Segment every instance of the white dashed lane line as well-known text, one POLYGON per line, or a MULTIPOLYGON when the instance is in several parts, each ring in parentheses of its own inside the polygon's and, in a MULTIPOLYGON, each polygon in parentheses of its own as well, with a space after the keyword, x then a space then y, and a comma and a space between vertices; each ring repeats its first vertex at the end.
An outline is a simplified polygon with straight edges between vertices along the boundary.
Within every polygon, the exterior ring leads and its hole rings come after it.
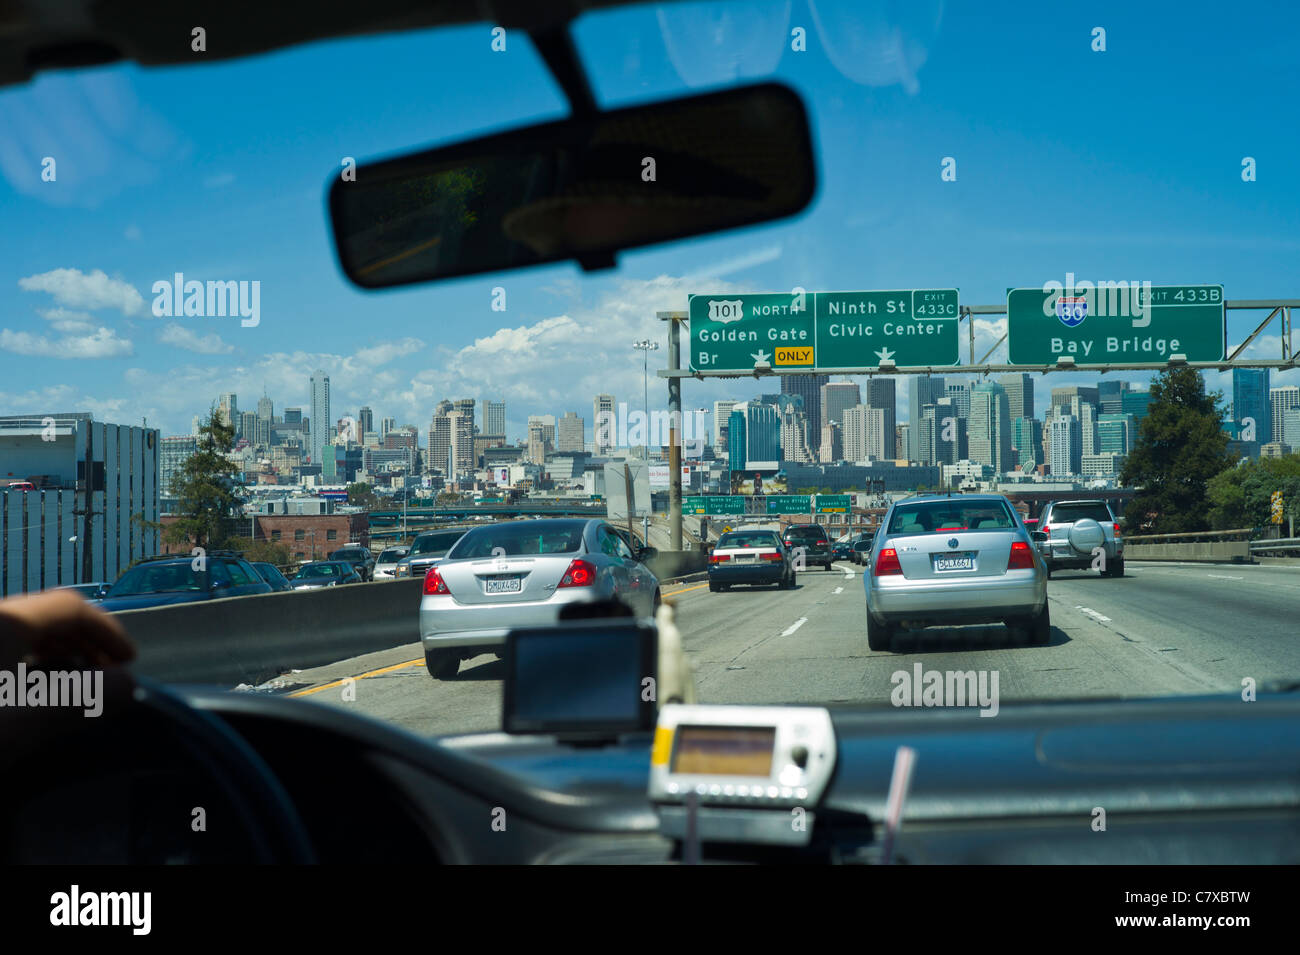
POLYGON ((1111 618, 1107 617, 1092 609, 1076 605, 1076 609, 1098 622, 1111 622, 1111 618))
POLYGON ((806 623, 808 618, 802 617, 784 631, 782 632, 781 636, 790 636, 806 623))
POLYGON ((842 586, 835 588, 835 589, 833 593, 835 594, 839 594, 843 592, 844 588, 842 586))

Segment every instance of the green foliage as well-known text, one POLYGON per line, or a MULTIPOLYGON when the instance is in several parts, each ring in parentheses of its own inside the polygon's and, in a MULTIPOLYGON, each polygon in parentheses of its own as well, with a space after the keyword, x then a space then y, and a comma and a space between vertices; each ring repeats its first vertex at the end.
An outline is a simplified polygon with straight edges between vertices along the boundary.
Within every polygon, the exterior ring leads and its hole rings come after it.
POLYGON ((1207 394, 1201 373, 1188 367, 1163 371, 1152 380, 1149 413, 1141 420, 1136 444, 1126 460, 1120 482, 1138 489, 1125 509, 1132 534, 1165 534, 1207 530, 1209 523, 1209 481, 1232 463, 1227 453, 1228 436, 1222 429, 1221 392, 1207 394))
POLYGON ((358 482, 347 485, 346 489, 349 504, 363 507, 368 509, 372 509, 378 506, 380 502, 371 485, 364 482, 358 482))
POLYGON ((265 540, 255 540, 245 537, 235 537, 228 540, 226 546, 241 553, 248 561, 267 562, 279 567, 290 566, 293 562, 292 554, 288 546, 282 543, 265 540))
POLYGON ((1256 528, 1271 522, 1271 494, 1277 490, 1283 493, 1284 512, 1297 513, 1300 502, 1300 453, 1293 453, 1280 458, 1262 458, 1226 469, 1210 481, 1208 491, 1211 504, 1210 519, 1213 529, 1256 528))
POLYGON ((201 425, 197 451, 185 461, 174 481, 173 488, 179 500, 179 519, 167 527, 163 537, 168 543, 181 544, 192 541, 194 546, 211 549, 222 547, 234 531, 236 516, 242 503, 243 484, 238 480, 239 467, 225 456, 234 446, 234 426, 225 424, 215 406, 201 425))

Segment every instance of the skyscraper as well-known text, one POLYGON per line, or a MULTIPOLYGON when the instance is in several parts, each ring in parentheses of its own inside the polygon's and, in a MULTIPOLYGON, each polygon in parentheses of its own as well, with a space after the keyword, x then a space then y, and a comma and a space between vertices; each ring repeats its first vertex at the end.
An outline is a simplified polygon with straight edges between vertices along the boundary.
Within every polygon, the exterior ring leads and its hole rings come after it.
POLYGON ((851 380, 825 383, 821 388, 822 425, 832 423, 843 425, 843 410, 862 404, 859 386, 851 380))
POLYGON ((236 393, 224 393, 218 397, 218 411, 226 425, 238 431, 240 424, 236 393))
POLYGON ((1081 433, 1078 419, 1068 414, 1060 414, 1051 418, 1047 425, 1050 435, 1050 471, 1053 476, 1070 476, 1077 475, 1081 472, 1082 450, 1081 433))
POLYGON ((775 467, 781 459, 779 413, 774 405, 751 403, 747 406, 745 426, 746 450, 746 469, 761 466, 775 467))
POLYGON ((386 417, 382 419, 380 433, 380 439, 383 446, 387 447, 387 438, 388 434, 396 429, 396 419, 392 417, 386 417))
POLYGON ((730 471, 743 471, 747 463, 746 456, 747 445, 746 438, 747 405, 740 404, 733 408, 728 421, 729 441, 728 457, 730 471))
POLYGON ((726 437, 729 431, 730 415, 735 408, 744 403, 733 400, 719 400, 714 402, 714 445, 719 452, 727 450, 729 446, 726 437))
POLYGON ((971 381, 957 381, 946 384, 946 395, 953 400, 953 404, 956 410, 957 417, 964 418, 969 418, 971 385, 971 381))
POLYGON ((1098 420, 1098 453, 1126 455, 1132 451, 1136 436, 1136 423, 1132 414, 1101 414, 1098 420))
POLYGON ((504 401, 493 401, 489 400, 484 402, 483 409, 483 434, 504 436, 506 427, 505 419, 506 407, 504 401))
POLYGON ((1011 420, 1034 417, 1034 394, 1032 377, 1026 373, 1018 373, 1001 376, 997 382, 1002 386, 1007 396, 1008 412, 1011 420))
POLYGON ((1232 405, 1233 419, 1245 441, 1255 443, 1254 453, 1257 454, 1257 447, 1272 440, 1273 419, 1270 390, 1270 369, 1234 368, 1232 372, 1232 405))
POLYGON ((608 455, 614 449, 617 438, 617 428, 615 398, 610 394, 597 394, 593 403, 594 423, 593 444, 597 455, 608 455))
POLYGON ((991 466, 997 475, 1013 469, 1012 447, 1008 397, 1003 385, 992 382, 983 382, 973 386, 970 395, 970 410, 967 429, 970 461, 991 466))
POLYGON ((1095 408, 1099 403, 1099 386, 1073 385, 1052 388, 1049 415, 1054 414, 1058 407, 1064 407, 1068 410, 1079 405, 1074 401, 1092 404, 1095 408))
POLYGON ((361 439, 363 442, 365 433, 374 430, 374 418, 372 409, 367 406, 363 406, 359 409, 358 416, 358 431, 361 439))
POLYGON ((780 375, 782 394, 798 395, 803 398, 803 408, 809 431, 813 434, 820 435, 822 420, 821 389, 830 380, 828 375, 780 375))
POLYGON ((321 464, 323 459, 323 448, 330 438, 332 420, 330 406, 330 380, 323 370, 317 369, 310 378, 310 463, 321 464))
POLYGON ((556 431, 556 450, 562 452, 580 452, 584 450, 585 444, 585 423, 583 418, 577 416, 575 412, 568 412, 557 422, 556 431))
POLYGON ((1271 418, 1270 442, 1274 443, 1283 442, 1284 424, 1284 415, 1287 410, 1300 407, 1300 386, 1285 386, 1269 390, 1269 399, 1271 418))
POLYGON ((924 407, 932 404, 945 395, 945 380, 941 377, 911 376, 908 381, 909 409, 909 446, 907 452, 907 458, 924 463, 933 463, 933 459, 928 457, 933 453, 932 447, 926 443, 927 436, 923 435, 922 422, 924 407))
POLYGON ((1017 462, 1023 471, 1033 471, 1043 460, 1042 447, 1043 431, 1041 422, 1034 418, 1021 418, 1013 419, 1013 441, 1017 462))
POLYGON ((1098 388, 1099 404, 1099 413, 1104 414, 1121 414, 1123 394, 1129 391, 1130 383, 1126 380, 1110 380, 1099 382, 1098 388))

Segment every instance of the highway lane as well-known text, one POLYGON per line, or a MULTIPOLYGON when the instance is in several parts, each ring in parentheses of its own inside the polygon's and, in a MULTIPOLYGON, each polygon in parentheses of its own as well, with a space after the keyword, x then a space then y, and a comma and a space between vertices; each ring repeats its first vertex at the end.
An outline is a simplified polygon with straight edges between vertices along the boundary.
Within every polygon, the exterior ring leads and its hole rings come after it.
MULTIPOLYGON (((703 582, 669 587, 702 701, 721 703, 888 703, 896 674, 920 663, 925 670, 997 671, 1001 703, 1030 699, 1139 697, 1240 691, 1243 680, 1300 679, 1300 568, 1130 563, 1126 577, 1114 580, 1085 572, 1056 574, 1049 585, 1053 630, 1049 646, 1026 646, 1002 627, 936 628, 896 638, 890 652, 872 652, 866 646, 864 596, 859 569, 843 562, 833 571, 801 572, 795 591, 751 587, 714 595, 703 582)), ((488 653, 463 664, 456 680, 437 684, 428 677, 416 644, 293 675, 304 700, 352 708, 424 735, 494 730, 500 725, 501 663, 488 653), (346 677, 363 677, 348 684, 334 682, 346 677)))

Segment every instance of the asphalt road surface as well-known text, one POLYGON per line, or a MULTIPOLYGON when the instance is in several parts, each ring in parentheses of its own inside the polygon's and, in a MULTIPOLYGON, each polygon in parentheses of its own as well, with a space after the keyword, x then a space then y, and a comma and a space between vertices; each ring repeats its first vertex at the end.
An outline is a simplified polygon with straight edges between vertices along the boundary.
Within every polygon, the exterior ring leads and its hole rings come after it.
MULTIPOLYGON (((666 587, 665 595, 675 606, 702 703, 888 703, 896 670, 912 671, 918 661, 926 670, 997 671, 1001 704, 1030 699, 1145 697, 1242 691, 1243 681, 1300 680, 1300 567, 1128 562, 1126 577, 1112 580, 1087 571, 1057 573, 1048 584, 1053 634, 1048 646, 1029 646, 1000 626, 936 628, 897 637, 890 653, 869 651, 865 634, 865 602, 860 570, 847 562, 799 574, 795 591, 747 587, 713 595, 703 581, 666 587)), ((418 643, 287 676, 276 688, 319 704, 343 706, 427 736, 499 729, 502 663, 489 653, 463 663, 457 679, 439 684, 428 676, 418 643)))

